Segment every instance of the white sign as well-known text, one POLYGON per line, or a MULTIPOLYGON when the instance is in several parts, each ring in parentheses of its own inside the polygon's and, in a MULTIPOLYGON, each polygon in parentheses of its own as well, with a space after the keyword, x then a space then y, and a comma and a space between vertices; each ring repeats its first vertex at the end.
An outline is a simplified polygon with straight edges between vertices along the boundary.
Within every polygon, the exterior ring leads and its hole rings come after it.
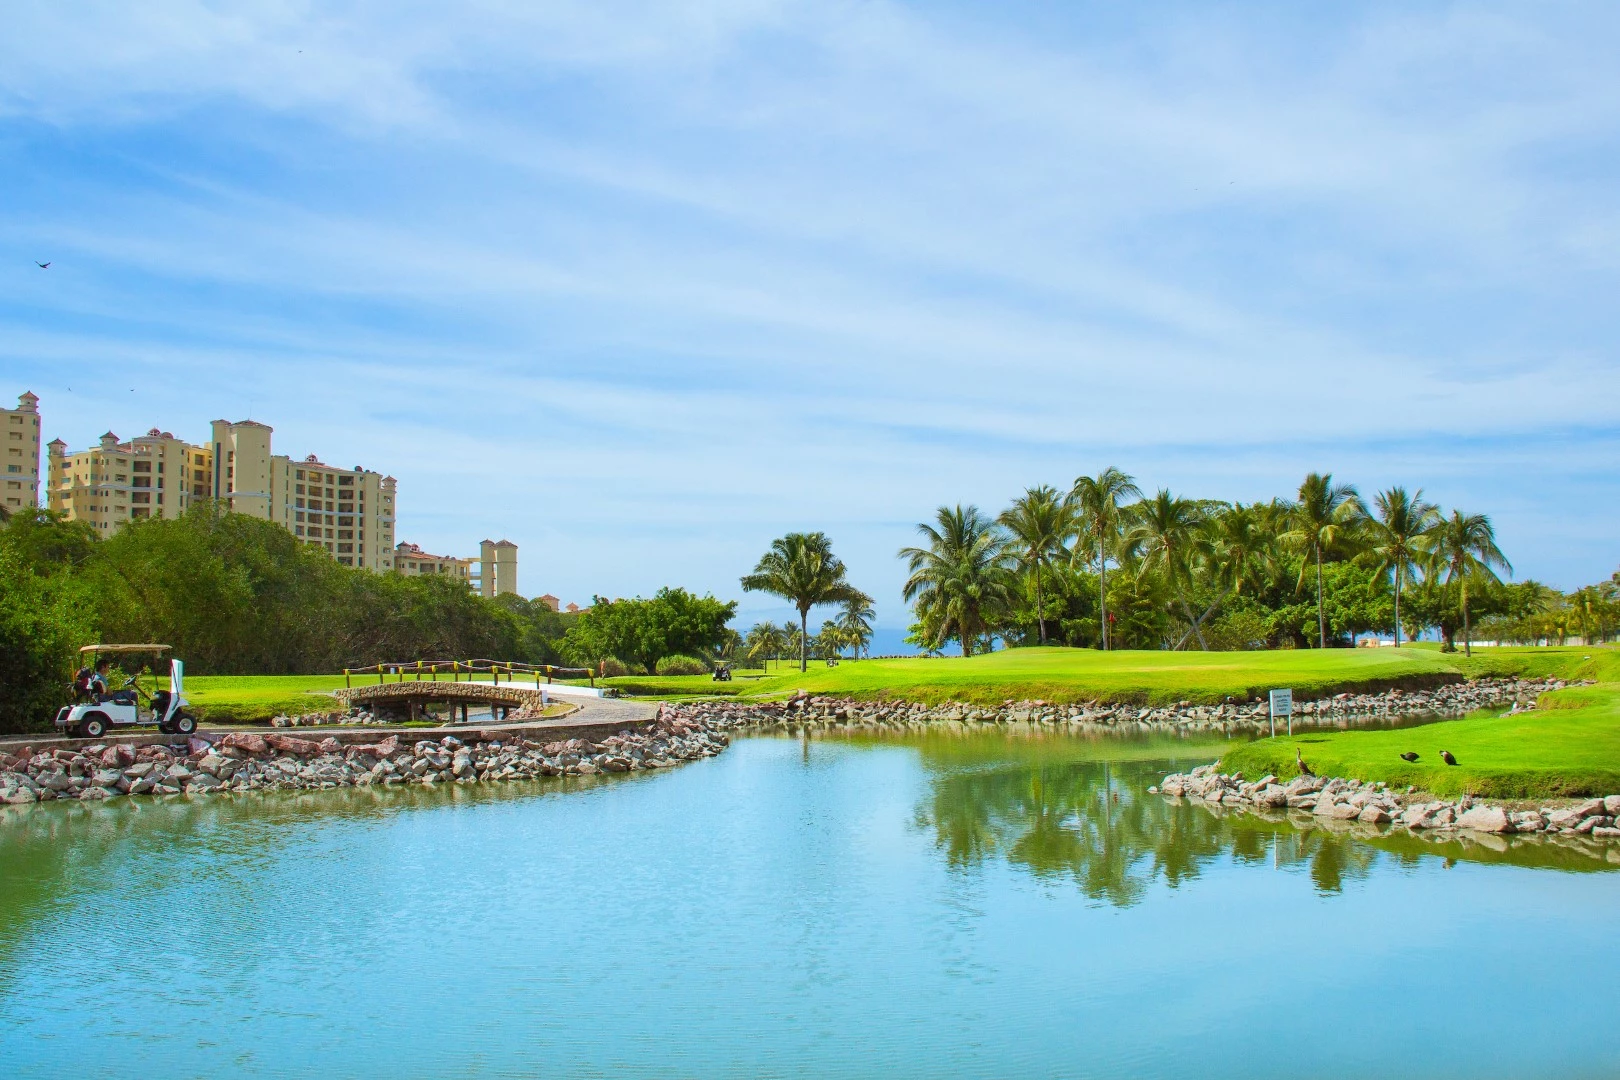
POLYGON ((1274 689, 1269 692, 1271 729, 1271 736, 1275 738, 1275 718, 1280 715, 1288 716, 1288 734, 1291 735, 1292 689, 1274 689))

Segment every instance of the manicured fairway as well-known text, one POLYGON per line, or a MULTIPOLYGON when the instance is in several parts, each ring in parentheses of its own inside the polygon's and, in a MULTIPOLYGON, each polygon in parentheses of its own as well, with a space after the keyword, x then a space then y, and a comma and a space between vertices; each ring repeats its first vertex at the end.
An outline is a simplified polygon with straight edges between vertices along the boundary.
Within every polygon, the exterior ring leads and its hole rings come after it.
POLYGON ((216 721, 224 719, 246 720, 263 720, 276 715, 331 711, 337 708, 337 703, 322 692, 344 687, 344 675, 257 676, 187 676, 184 694, 203 718, 216 721))
POLYGON ((1401 648, 1204 653, 1037 648, 1009 650, 971 658, 949 657, 846 661, 833 668, 813 663, 810 670, 717 684, 706 676, 662 678, 634 677, 608 681, 629 693, 652 695, 723 693, 728 695, 777 696, 803 689, 811 693, 872 698, 886 696, 926 701, 957 700, 986 703, 1035 698, 1057 701, 1126 700, 1159 704, 1179 701, 1218 702, 1229 696, 1247 700, 1275 687, 1291 687, 1301 699, 1348 690, 1409 686, 1489 675, 1595 677, 1602 650, 1574 648, 1494 648, 1477 650, 1472 659, 1423 646, 1401 648))
POLYGON ((1262 740, 1233 748, 1222 758, 1222 770, 1240 770, 1254 779, 1268 772, 1287 777, 1296 775, 1295 747, 1316 774, 1382 781, 1401 788, 1410 785, 1440 794, 1472 793, 1507 798, 1541 798, 1564 795, 1603 795, 1620 793, 1620 685, 1610 683, 1592 687, 1573 688, 1544 695, 1538 710, 1507 717, 1478 717, 1401 730, 1357 731, 1319 733, 1262 740), (1438 751, 1449 750, 1460 763, 1455 767, 1444 765, 1438 751), (1419 760, 1409 764, 1397 755, 1416 751, 1419 760))

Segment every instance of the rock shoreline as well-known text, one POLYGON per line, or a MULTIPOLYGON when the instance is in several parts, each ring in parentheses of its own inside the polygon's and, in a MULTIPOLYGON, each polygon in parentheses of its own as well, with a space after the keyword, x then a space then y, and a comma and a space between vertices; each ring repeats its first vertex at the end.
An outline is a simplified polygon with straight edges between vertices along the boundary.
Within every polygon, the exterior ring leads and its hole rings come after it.
POLYGON ((96 801, 126 797, 276 790, 309 790, 378 785, 492 782, 663 769, 720 753, 730 742, 719 730, 661 713, 657 719, 592 742, 577 738, 546 743, 489 731, 483 741, 453 737, 409 741, 394 733, 375 743, 345 745, 330 737, 319 742, 276 733, 230 733, 215 741, 194 737, 182 743, 135 747, 125 743, 0 756, 0 803, 17 805, 65 799, 96 801))
POLYGON ((1199 767, 1186 774, 1169 774, 1160 784, 1147 789, 1151 793, 1255 812, 1285 811, 1309 824, 1311 820, 1353 822, 1386 830, 1403 829, 1432 838, 1463 832, 1491 834, 1538 834, 1612 841, 1620 838, 1620 794, 1583 800, 1567 806, 1543 806, 1519 811, 1467 795, 1453 800, 1414 799, 1390 790, 1385 783, 1339 778, 1300 776, 1284 782, 1272 774, 1248 783, 1240 773, 1220 774, 1217 763, 1199 767))
MULTIPOLYGON (((1258 701, 1200 705, 1185 701, 1170 706, 1146 707, 1123 703, 1059 704, 1041 700, 1007 701, 996 707, 953 702, 932 705, 895 700, 872 701, 803 695, 783 702, 748 703, 714 700, 663 706, 678 716, 725 730, 742 728, 791 732, 844 729, 922 731, 941 725, 1000 727, 1023 725, 1075 732, 1253 734, 1270 730, 1268 704, 1258 701)), ((1296 723, 1317 725, 1419 716, 1462 716, 1479 709, 1511 704, 1513 713, 1535 708, 1539 694, 1573 685, 1560 680, 1483 679, 1417 691, 1392 690, 1377 694, 1343 694, 1295 704, 1296 723)))

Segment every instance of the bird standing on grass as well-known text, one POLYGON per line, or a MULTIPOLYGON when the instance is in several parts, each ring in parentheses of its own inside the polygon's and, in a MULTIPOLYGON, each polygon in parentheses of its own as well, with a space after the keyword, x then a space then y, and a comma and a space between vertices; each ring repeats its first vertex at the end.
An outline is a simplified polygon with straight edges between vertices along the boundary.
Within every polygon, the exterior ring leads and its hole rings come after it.
POLYGON ((1458 766, 1458 761, 1448 750, 1440 750, 1439 755, 1446 765, 1451 766, 1458 766))
POLYGON ((1419 756, 1416 752, 1404 752, 1398 755, 1402 759, 1408 762, 1414 762, 1418 760, 1419 756))
POLYGON ((1303 760, 1299 749, 1296 746, 1296 760, 1300 774, 1309 777, 1314 777, 1315 775, 1308 765, 1303 760))

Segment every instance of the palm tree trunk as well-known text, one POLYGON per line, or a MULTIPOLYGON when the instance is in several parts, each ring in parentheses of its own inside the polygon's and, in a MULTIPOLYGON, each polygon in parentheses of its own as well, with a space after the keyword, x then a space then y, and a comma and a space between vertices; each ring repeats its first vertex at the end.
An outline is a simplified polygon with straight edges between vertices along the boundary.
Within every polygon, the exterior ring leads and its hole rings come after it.
POLYGON ((1468 592, 1465 578, 1461 585, 1462 612, 1464 621, 1465 641, 1465 655, 1471 658, 1471 630, 1469 613, 1468 592))
POLYGON ((1099 564, 1101 628, 1101 636, 1102 648, 1105 652, 1109 650, 1109 636, 1108 615, 1106 601, 1106 554, 1101 536, 1099 522, 1099 564))
POLYGON ((1319 648, 1325 649, 1325 616, 1323 602, 1323 589, 1321 555, 1320 543, 1316 547, 1316 571, 1318 590, 1319 640, 1319 648))
POLYGON ((801 673, 807 672, 807 610, 801 610, 801 626, 800 647, 801 673))
POLYGON ((1039 640, 1041 645, 1046 645, 1046 633, 1044 621, 1044 606, 1042 597, 1041 576, 1041 565, 1038 559, 1035 564, 1035 573, 1036 595, 1039 629, 1039 640))
POLYGON ((1209 652, 1207 643, 1197 622, 1194 618, 1182 592, 1178 587, 1177 594, 1185 615, 1193 625, 1193 630, 1197 635, 1202 651, 1209 652))
POLYGON ((1396 570, 1394 594, 1394 647, 1399 648, 1401 641, 1400 599, 1402 578, 1405 564, 1398 561, 1396 570))

